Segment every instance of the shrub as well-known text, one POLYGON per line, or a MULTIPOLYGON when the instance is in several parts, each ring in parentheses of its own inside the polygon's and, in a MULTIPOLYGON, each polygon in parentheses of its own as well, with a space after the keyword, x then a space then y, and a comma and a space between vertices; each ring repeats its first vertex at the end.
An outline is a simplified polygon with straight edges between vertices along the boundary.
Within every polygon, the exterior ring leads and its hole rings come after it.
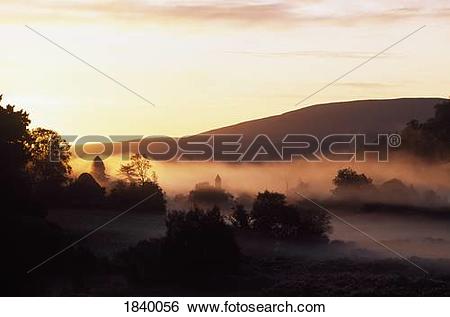
POLYGON ((232 230, 226 225, 218 207, 207 211, 197 209, 188 211, 174 211, 168 214, 167 219, 167 235, 165 240, 164 255, 169 266, 174 266, 193 271, 212 271, 219 270, 226 271, 233 270, 238 266, 240 252, 234 238, 232 230))
POLYGON ((119 181, 114 184, 108 198, 109 205, 113 207, 128 208, 140 202, 143 202, 134 208, 141 211, 159 212, 163 213, 166 212, 166 202, 165 195, 161 187, 156 182, 147 182, 142 185, 135 183, 128 183, 121 181, 119 181))
POLYGON ((166 278, 165 269, 166 267, 164 263, 163 255, 164 239, 152 239, 147 241, 140 241, 137 245, 119 253, 116 258, 116 262, 122 271, 126 273, 131 278, 138 281, 147 280, 158 280, 166 278))
POLYGON ((331 231, 330 222, 330 217, 326 212, 314 206, 303 203, 296 205, 290 205, 286 203, 286 198, 283 194, 265 191, 264 193, 259 193, 253 207, 252 214, 252 220, 253 228, 256 230, 277 238, 288 239, 296 239, 306 241, 318 241, 327 240, 327 233, 331 231))
POLYGON ((373 180, 364 174, 359 174, 351 168, 345 168, 338 171, 336 176, 333 180, 333 184, 337 187, 331 191, 335 196, 340 199, 364 200, 369 199, 376 193, 375 186, 372 184, 373 180))
POLYGON ((253 226, 256 230, 263 231, 269 231, 273 228, 274 224, 279 223, 279 217, 286 213, 286 209, 287 205, 286 200, 286 196, 282 194, 274 192, 266 191, 262 193, 258 193, 256 200, 254 202, 252 211, 251 215, 253 222, 253 226))
POLYGON ((225 207, 231 204, 233 197, 232 195, 221 189, 216 188, 212 187, 210 188, 201 188, 193 190, 189 193, 189 200, 194 206, 198 206, 206 208, 216 206, 225 207))
POLYGON ((103 205, 105 201, 105 189, 88 173, 83 173, 72 183, 68 186, 66 190, 68 202, 71 206, 78 207, 98 207, 103 205))
POLYGON ((247 211, 244 207, 244 206, 240 204, 235 204, 237 205, 233 207, 233 212, 231 216, 232 221, 234 225, 235 226, 242 229, 245 229, 249 228, 249 215, 247 211))

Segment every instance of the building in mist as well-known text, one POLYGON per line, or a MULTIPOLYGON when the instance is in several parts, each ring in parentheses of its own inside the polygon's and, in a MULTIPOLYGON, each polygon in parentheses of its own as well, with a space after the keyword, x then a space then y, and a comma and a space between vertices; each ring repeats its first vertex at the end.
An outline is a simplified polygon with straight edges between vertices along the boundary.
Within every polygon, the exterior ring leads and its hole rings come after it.
POLYGON ((209 190, 214 188, 210 185, 210 183, 208 182, 200 182, 195 185, 195 190, 209 190))
POLYGON ((222 180, 219 174, 218 173, 215 179, 215 188, 218 190, 222 189, 222 180))
POLYGON ((212 186, 209 182, 205 181, 206 182, 200 182, 195 185, 195 190, 214 190, 221 191, 222 189, 222 179, 219 174, 217 174, 214 180, 214 186, 212 186))
POLYGON ((231 205, 233 200, 233 196, 222 188, 222 178, 217 174, 214 180, 214 186, 209 182, 201 182, 196 184, 194 189, 189 194, 189 201, 193 207, 207 208, 211 208, 215 206, 222 208, 229 208, 231 205))

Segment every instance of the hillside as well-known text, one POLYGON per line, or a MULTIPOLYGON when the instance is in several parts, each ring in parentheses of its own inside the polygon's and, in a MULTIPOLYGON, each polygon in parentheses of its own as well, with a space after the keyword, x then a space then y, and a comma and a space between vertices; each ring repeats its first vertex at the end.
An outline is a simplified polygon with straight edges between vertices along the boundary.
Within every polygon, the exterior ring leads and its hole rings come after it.
POLYGON ((370 135, 381 133, 391 133, 399 131, 405 127, 406 123, 414 119, 424 121, 433 116, 434 112, 434 105, 444 100, 440 98, 402 98, 398 99, 366 100, 343 102, 336 102, 324 104, 313 105, 279 115, 245 122, 205 132, 205 134, 243 134, 247 139, 258 134, 266 134, 274 139, 278 140, 287 134, 311 134, 321 138, 332 133, 360 133, 370 135))

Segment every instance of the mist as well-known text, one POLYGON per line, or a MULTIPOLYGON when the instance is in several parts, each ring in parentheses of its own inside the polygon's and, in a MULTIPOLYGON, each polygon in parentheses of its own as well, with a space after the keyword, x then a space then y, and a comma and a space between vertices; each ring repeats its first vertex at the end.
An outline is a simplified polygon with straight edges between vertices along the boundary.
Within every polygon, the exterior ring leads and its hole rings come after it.
MULTIPOLYGON (((157 173, 159 181, 173 207, 173 197, 178 194, 188 194, 199 182, 208 182, 212 184, 217 174, 221 175, 223 188, 235 197, 246 194, 254 198, 257 193, 266 190, 288 194, 288 199, 294 201, 300 199, 294 192, 299 192, 313 199, 324 200, 331 198, 334 186, 332 180, 339 169, 349 167, 372 178, 374 185, 379 186, 388 180, 397 179, 416 191, 418 197, 427 191, 432 190, 440 197, 443 205, 448 207, 450 192, 450 164, 432 164, 409 157, 396 155, 387 163, 370 161, 358 163, 327 162, 311 163, 300 161, 288 163, 243 163, 239 164, 179 162, 175 163, 161 162, 153 162, 153 168, 157 173)), ((342 217, 378 240, 406 256, 419 256, 431 258, 450 258, 450 231, 447 223, 438 217, 422 214, 410 214, 408 208, 395 212, 384 210, 373 212, 361 212, 358 208, 342 207, 336 211, 342 217)), ((290 256, 295 255, 301 256, 305 255, 323 258, 347 256, 368 257, 391 257, 395 256, 366 237, 332 217, 333 232, 329 235, 333 242, 332 247, 312 250, 298 245, 292 245, 286 242, 275 244, 268 243, 261 247, 261 242, 246 241, 243 247, 252 253, 261 253, 290 256)), ((118 179, 118 170, 122 162, 119 156, 113 156, 104 161, 111 180, 118 179)), ((90 162, 77 159, 73 159, 74 175, 90 171, 90 162)), ((391 203, 429 207, 429 203, 418 198, 414 202, 403 197, 398 197, 391 203)))
MULTIPOLYGON (((153 162, 153 168, 157 173, 159 182, 168 195, 187 193, 199 182, 212 182, 218 173, 223 179, 223 188, 233 194, 246 193, 253 194, 266 190, 286 193, 293 190, 297 190, 312 197, 321 199, 329 197, 334 186, 331 182, 339 169, 349 167, 372 178, 375 185, 379 185, 391 179, 398 179, 408 186, 412 185, 418 191, 432 190, 446 198, 450 197, 450 164, 432 164, 408 157, 397 155, 388 162, 316 162, 310 163, 302 161, 273 163, 238 163, 234 164, 209 162, 200 163, 192 162, 153 162)), ((122 162, 119 156, 112 156, 104 161, 106 166, 107 173, 113 180, 119 178, 118 171, 122 162)), ((75 177, 84 172, 91 172, 91 162, 73 158, 72 163, 75 177)))

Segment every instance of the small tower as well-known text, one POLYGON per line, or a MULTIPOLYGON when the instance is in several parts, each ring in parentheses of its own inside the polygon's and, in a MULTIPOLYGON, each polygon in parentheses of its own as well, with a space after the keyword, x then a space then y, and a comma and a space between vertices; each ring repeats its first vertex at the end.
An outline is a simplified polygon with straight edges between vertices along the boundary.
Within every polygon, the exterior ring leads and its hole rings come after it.
POLYGON ((102 183, 107 181, 108 180, 108 176, 106 174, 106 168, 104 163, 102 159, 98 156, 97 155, 94 159, 91 172, 94 177, 98 182, 102 183))
POLYGON ((220 176, 219 175, 218 173, 215 179, 215 189, 219 189, 218 190, 222 189, 222 180, 220 176))

